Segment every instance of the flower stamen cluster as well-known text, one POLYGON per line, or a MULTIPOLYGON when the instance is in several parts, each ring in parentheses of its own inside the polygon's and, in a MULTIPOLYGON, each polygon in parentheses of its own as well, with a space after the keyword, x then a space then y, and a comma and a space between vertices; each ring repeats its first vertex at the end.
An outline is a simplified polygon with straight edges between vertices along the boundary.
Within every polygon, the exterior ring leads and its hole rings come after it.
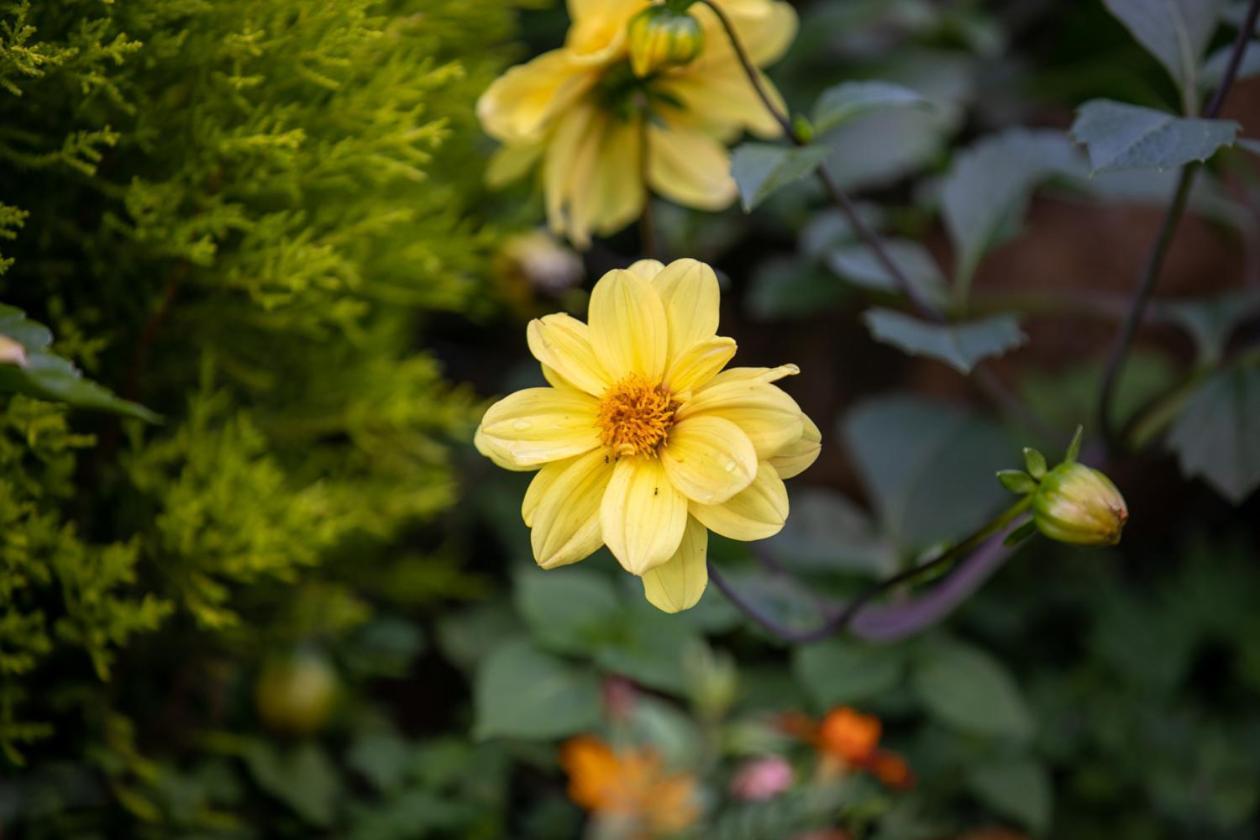
POLYGON ((602 442, 618 456, 639 456, 656 457, 658 449, 664 444, 674 423, 674 417, 679 405, 669 390, 661 385, 654 385, 641 375, 632 374, 610 388, 600 403, 597 419, 602 442))

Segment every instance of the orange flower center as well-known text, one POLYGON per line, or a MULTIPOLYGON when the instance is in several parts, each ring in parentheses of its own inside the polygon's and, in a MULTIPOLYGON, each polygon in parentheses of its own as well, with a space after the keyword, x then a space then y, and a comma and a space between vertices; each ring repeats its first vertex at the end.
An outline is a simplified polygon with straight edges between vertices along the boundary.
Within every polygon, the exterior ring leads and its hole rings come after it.
POLYGON ((614 451, 617 456, 630 455, 655 456, 660 446, 665 442, 674 423, 674 415, 679 405, 668 389, 661 385, 654 385, 640 375, 632 374, 607 389, 599 407, 597 421, 603 443, 614 451))

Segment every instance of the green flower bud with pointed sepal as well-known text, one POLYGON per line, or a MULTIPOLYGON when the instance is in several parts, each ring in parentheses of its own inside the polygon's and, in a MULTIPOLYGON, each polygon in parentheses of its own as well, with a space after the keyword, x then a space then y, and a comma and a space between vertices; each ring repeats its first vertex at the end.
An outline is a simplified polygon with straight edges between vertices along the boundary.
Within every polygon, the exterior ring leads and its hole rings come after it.
POLYGON ((669 67, 688 64, 699 56, 703 48, 704 34, 699 21, 687 12, 674 9, 673 4, 650 6, 631 19, 628 30, 628 38, 631 66, 635 75, 642 78, 669 67))
POLYGON ((1097 546, 1116 545, 1119 541, 1129 514, 1124 498, 1111 480, 1100 471, 1075 462, 1064 462, 1048 472, 1041 481, 1033 498, 1032 510, 1037 529, 1051 539, 1076 545, 1097 546))

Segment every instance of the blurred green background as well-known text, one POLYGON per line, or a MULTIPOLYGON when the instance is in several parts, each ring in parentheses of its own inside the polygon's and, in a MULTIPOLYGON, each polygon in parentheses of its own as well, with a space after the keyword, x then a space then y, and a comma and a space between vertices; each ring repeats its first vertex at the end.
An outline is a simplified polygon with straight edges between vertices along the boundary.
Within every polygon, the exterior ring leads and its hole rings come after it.
MULTIPOLYGON (((542 381, 524 346, 524 322, 547 311, 583 312, 590 282, 640 255, 636 230, 539 263, 522 258, 519 237, 542 219, 535 187, 490 194, 482 181, 491 145, 475 121, 475 98, 506 67, 562 42, 568 16, 552 2, 216 0, 0 2, 0 299, 52 329, 54 350, 113 391, 162 415, 155 425, 13 394, 0 409, 0 822, 5 837, 569 838, 598 833, 567 793, 557 745, 583 732, 653 749, 701 790, 705 813, 685 837, 785 840, 826 829, 888 840, 990 835, 1078 838, 1251 838, 1260 830, 1260 499, 1224 499, 1203 482, 1183 479, 1169 451, 1113 464, 1133 518, 1119 549, 1084 551, 1034 542, 931 628, 901 638, 786 646, 756 629, 711 589, 696 609, 674 617, 655 612, 604 551, 577 567, 544 573, 534 567, 518 509, 525 477, 496 470, 469 445, 479 410, 491 396, 542 381), (841 705, 880 717, 886 743, 914 770, 912 790, 892 790, 865 776, 821 777, 813 750, 783 732, 783 712, 820 716, 841 705), (771 801, 745 801, 730 786, 746 760, 783 755, 797 782, 771 801)), ((795 361, 804 372, 785 386, 823 430, 823 458, 793 486, 789 525, 763 549, 713 538, 712 555, 740 588, 788 624, 807 627, 819 614, 813 594, 845 596, 978 525, 1004 501, 993 471, 1017 465, 1021 445, 1057 454, 1089 412, 1105 349, 1170 193, 1170 178, 1029 183, 976 279, 975 308, 1020 306, 1029 343, 994 368, 1044 419, 1038 427, 990 408, 973 384, 946 367, 875 342, 860 319, 866 301, 884 298, 847 229, 810 185, 779 193, 750 215, 655 207, 664 252, 711 262, 724 280, 723 333, 737 338, 742 365, 795 361)), ((843 78, 886 78, 917 89, 941 107, 866 116, 830 135, 832 170, 882 229, 943 263, 950 244, 938 216, 942 184, 963 148, 1014 125, 1063 130, 1079 102, 1099 95, 1157 107, 1178 103, 1172 83, 1099 3, 821 0, 798 4, 802 34, 772 75, 798 111, 843 78)), ((1162 292, 1188 298, 1257 282, 1257 159, 1237 152, 1206 173, 1175 248, 1162 292)), ((1164 321, 1149 333, 1121 388, 1125 414, 1195 365, 1193 342, 1164 321)), ((1254 132, 1260 124, 1260 83, 1242 81, 1226 113, 1254 132)), ((1254 319, 1231 340, 1255 341, 1254 319)))

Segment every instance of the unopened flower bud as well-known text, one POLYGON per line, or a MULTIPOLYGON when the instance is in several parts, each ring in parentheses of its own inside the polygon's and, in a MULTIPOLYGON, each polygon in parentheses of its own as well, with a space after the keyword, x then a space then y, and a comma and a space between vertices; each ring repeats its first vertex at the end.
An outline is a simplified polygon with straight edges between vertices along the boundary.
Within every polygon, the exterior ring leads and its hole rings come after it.
POLYGON ((1039 483, 1032 502, 1034 521, 1038 530, 1049 538, 1070 544, 1097 546, 1118 544, 1128 514, 1125 500, 1111 480, 1099 471, 1076 462, 1066 462, 1049 471, 1039 483))
POLYGON ((699 21, 688 13, 676 11, 669 6, 655 5, 644 10, 631 19, 628 31, 629 49, 632 70, 636 76, 644 77, 667 67, 685 65, 695 59, 703 48, 704 36, 699 21))

